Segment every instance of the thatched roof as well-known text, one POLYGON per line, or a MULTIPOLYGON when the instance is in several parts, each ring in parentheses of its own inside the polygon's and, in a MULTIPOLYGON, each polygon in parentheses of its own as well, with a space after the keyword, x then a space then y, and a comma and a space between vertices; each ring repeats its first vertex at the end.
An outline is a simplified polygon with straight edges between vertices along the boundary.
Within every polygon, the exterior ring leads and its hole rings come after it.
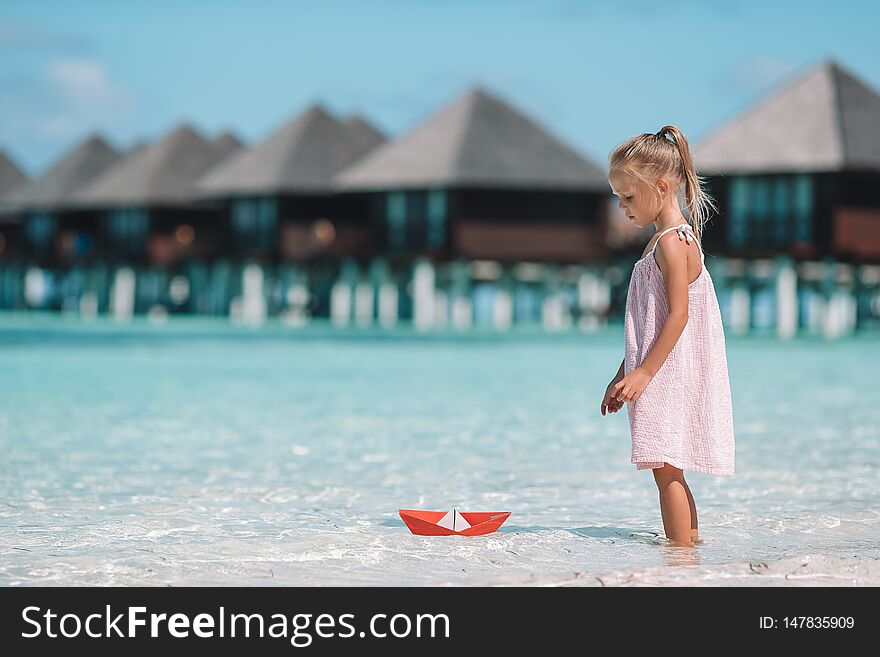
POLYGON ((695 148, 695 161, 702 174, 801 171, 838 171, 844 169, 865 169, 880 170, 880 94, 832 60, 825 60, 821 65, 796 75, 794 79, 737 117, 723 125, 698 143, 695 148))
POLYGON ((605 172, 543 127, 483 89, 475 88, 439 111, 406 135, 379 148, 337 176, 339 189, 384 189, 397 187, 468 186, 507 188, 538 188, 587 190, 608 188, 605 172))
POLYGON ((51 209, 66 205, 70 202, 73 195, 107 170, 120 159, 119 153, 98 135, 92 135, 63 157, 43 174, 21 189, 11 194, 4 200, 11 206, 20 210, 33 209, 51 209))
POLYGON ((124 157, 129 157, 135 153, 144 149, 151 143, 145 139, 140 139, 121 155, 124 157))
POLYGON ((24 188, 29 181, 25 175, 4 152, 0 151, 0 217, 2 217, 8 222, 10 217, 6 215, 15 215, 15 206, 11 205, 7 202, 6 198, 17 191, 24 188))
POLYGON ((354 137, 363 145, 364 152, 371 150, 388 139, 383 133, 361 116, 356 114, 343 118, 342 123, 349 128, 354 137))
POLYGON ((226 157, 239 150, 243 147, 242 141, 232 133, 227 131, 212 139, 211 143, 217 151, 220 162, 226 157))
POLYGON ((79 206, 100 207, 134 205, 142 206, 184 204, 192 200, 193 192, 192 183, 223 157, 218 148, 187 124, 181 124, 160 140, 137 150, 95 180, 76 195, 75 202, 79 206))
POLYGON ((373 147, 375 140, 366 136, 362 128, 344 125, 316 103, 294 119, 284 124, 259 144, 234 154, 206 174, 197 184, 203 196, 224 196, 289 192, 322 192, 330 190, 333 176, 344 167, 360 158, 373 147))
POLYGON ((0 150, 0 200, 11 193, 27 184, 28 180, 26 176, 4 152, 0 150))

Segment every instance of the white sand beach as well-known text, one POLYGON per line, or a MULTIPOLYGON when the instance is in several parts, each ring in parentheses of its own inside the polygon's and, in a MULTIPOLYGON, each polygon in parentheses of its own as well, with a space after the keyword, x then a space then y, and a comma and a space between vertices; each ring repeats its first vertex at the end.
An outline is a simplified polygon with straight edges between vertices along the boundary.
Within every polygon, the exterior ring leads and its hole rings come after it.
POLYGON ((880 560, 872 559, 842 558, 815 554, 770 561, 761 561, 732 564, 692 566, 661 566, 612 571, 599 575, 575 571, 550 574, 532 574, 486 579, 475 584, 481 586, 735 586, 828 586, 839 587, 862 586, 880 586, 880 560))

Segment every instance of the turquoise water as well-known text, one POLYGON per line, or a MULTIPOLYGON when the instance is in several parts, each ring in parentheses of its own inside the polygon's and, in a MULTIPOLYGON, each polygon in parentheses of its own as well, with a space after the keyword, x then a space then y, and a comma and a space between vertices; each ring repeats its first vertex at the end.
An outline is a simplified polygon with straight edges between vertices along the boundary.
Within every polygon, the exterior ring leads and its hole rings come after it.
POLYGON ((732 477, 687 474, 698 508, 702 544, 690 551, 666 545, 653 476, 632 466, 626 410, 602 418, 599 410, 602 392, 621 361, 623 340, 620 326, 594 334, 423 336, 407 331, 228 327, 222 320, 174 319, 159 328, 140 320, 129 326, 38 316, 4 316, 0 322, 0 454, 0 585, 389 585, 466 584, 522 573, 603 572, 649 566, 695 565, 681 583, 700 577, 700 566, 818 554, 880 560, 880 396, 876 380, 880 341, 861 337, 828 344, 817 338, 781 343, 772 338, 727 339, 737 445, 736 474, 732 477), (449 509, 513 512, 498 532, 481 538, 412 536, 397 514, 400 508, 449 509))

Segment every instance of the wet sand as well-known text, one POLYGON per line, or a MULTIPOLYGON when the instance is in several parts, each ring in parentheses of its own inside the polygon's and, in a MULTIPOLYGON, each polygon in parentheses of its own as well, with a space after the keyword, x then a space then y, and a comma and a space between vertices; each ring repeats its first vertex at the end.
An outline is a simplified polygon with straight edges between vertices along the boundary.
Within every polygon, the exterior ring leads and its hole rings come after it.
POLYGON ((832 557, 823 555, 806 555, 771 561, 761 561, 732 564, 689 566, 661 566, 611 571, 599 575, 576 571, 542 574, 529 574, 487 579, 474 583, 479 586, 809 586, 849 587, 854 586, 880 586, 880 560, 832 557))

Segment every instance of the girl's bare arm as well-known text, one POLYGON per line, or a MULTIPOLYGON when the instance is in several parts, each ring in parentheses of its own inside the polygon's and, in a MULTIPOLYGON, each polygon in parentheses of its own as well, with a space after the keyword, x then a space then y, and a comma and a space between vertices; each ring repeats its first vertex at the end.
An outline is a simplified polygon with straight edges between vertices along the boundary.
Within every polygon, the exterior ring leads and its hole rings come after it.
POLYGON ((689 287, 687 262, 688 244, 674 236, 663 236, 655 251, 656 259, 664 278, 667 295, 669 314, 651 349, 643 361, 641 365, 653 378, 677 342, 688 321, 688 309, 689 287))

